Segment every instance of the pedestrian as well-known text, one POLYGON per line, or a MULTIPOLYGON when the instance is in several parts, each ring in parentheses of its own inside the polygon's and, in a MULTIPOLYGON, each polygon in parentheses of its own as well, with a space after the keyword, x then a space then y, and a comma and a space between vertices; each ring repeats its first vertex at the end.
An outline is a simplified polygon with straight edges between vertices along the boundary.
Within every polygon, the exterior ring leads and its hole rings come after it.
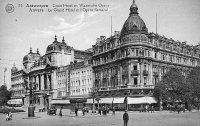
POLYGON ((101 108, 100 106, 98 111, 101 116, 101 108))
POLYGON ((82 111, 84 117, 85 114, 85 108, 83 106, 82 111))
POLYGON ((78 107, 76 106, 75 109, 75 113, 77 117, 78 115, 78 107))
POLYGON ((62 113, 63 105, 60 109, 59 116, 62 116, 62 113))
POLYGON ((108 107, 106 105, 105 110, 105 117, 107 114, 108 107))
POLYGON ((113 115, 115 115, 115 105, 113 108, 113 115))
POLYGON ((111 108, 107 107, 107 114, 109 114, 110 109, 111 108))
POLYGON ((145 105, 145 110, 143 111, 147 112, 148 111, 148 107, 149 106, 145 105))
POLYGON ((154 106, 152 104, 151 109, 151 113, 154 112, 154 106))
POLYGON ((192 108, 191 104, 189 104, 188 109, 190 113, 192 109, 192 108))
POLYGON ((129 118, 129 116, 127 112, 127 111, 126 109, 124 115, 123 113, 124 126, 127 126, 129 118))

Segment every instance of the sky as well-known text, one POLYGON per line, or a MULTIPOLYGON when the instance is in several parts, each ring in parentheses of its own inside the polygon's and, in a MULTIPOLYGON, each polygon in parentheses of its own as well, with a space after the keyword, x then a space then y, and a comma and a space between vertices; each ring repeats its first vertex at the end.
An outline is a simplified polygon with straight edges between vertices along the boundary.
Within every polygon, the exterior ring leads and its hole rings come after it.
MULTIPOLYGON (((111 15, 112 17, 112 31, 121 31, 123 25, 129 15, 129 9, 132 3, 132 0, 55 0, 1 0, 0 3, 0 85, 4 84, 4 72, 5 74, 5 80, 9 89, 10 87, 11 69, 14 63, 19 69, 23 68, 22 62, 25 55, 28 54, 31 46, 34 53, 38 48, 41 55, 44 55, 46 51, 46 47, 54 41, 54 37, 56 34, 58 41, 62 41, 63 35, 67 44, 74 47, 76 49, 85 50, 92 47, 99 36, 104 36, 109 37, 111 34, 111 15), (80 4, 91 5, 96 5, 100 8, 108 10, 102 12, 98 11, 80 12, 70 12, 68 11, 62 12, 55 11, 49 12, 46 10, 55 8, 62 9, 62 7, 55 7, 52 5, 63 5, 61 4, 70 5, 79 5, 74 9, 80 9, 80 4), (48 5, 48 8, 44 8, 44 12, 30 12, 30 7, 25 7, 28 5, 48 5), (14 6, 14 10, 12 13, 8 13, 5 8, 8 4, 12 4, 14 6), (105 7, 99 6, 97 5, 106 5, 105 7), (3 71, 7 68, 6 72, 3 71)), ((168 38, 173 38, 174 40, 185 41, 190 45, 197 45, 200 41, 199 28, 200 30, 200 0, 135 0, 138 7, 138 11, 140 16, 145 22, 149 32, 156 32, 156 12, 157 14, 157 32, 161 35, 163 35, 168 38)), ((94 9, 94 7, 87 7, 87 9, 94 9)))

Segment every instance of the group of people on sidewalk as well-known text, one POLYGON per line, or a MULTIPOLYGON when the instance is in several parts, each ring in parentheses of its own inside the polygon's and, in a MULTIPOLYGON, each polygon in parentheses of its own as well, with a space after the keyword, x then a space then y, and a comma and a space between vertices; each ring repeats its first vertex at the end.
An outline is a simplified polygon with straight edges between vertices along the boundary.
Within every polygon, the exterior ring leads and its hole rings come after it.
POLYGON ((11 112, 7 112, 6 117, 6 121, 12 120, 12 113, 11 112))
POLYGON ((100 114, 107 115, 108 114, 110 109, 108 108, 110 107, 105 106, 101 107, 103 108, 99 107, 98 112, 98 114, 102 115, 100 114))

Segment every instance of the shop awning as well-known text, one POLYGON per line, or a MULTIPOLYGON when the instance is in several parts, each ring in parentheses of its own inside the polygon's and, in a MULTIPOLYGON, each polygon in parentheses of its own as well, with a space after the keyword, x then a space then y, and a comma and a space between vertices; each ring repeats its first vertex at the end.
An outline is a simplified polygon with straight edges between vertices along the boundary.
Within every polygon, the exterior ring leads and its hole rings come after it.
POLYGON ((124 98, 126 97, 115 97, 113 101, 113 103, 124 103, 124 98))
POLYGON ((52 99, 51 104, 70 104, 69 100, 53 100, 52 99))
POLYGON ((100 98, 100 99, 99 103, 110 104, 112 104, 113 100, 113 98, 100 98))
POLYGON ((7 102, 9 104, 22 104, 22 99, 12 99, 7 102))
POLYGON ((147 101, 145 97, 134 98, 128 97, 127 99, 127 103, 130 104, 149 104, 147 101))
POLYGON ((128 104, 148 104, 157 103, 157 100, 153 97, 138 97, 136 98, 128 97, 128 104))
POLYGON ((153 97, 145 97, 148 103, 150 104, 157 103, 157 100, 153 97))
MULTIPOLYGON (((93 102, 93 98, 87 99, 87 102, 85 103, 92 104, 93 102)), ((98 103, 97 102, 94 98, 94 103, 98 103)))

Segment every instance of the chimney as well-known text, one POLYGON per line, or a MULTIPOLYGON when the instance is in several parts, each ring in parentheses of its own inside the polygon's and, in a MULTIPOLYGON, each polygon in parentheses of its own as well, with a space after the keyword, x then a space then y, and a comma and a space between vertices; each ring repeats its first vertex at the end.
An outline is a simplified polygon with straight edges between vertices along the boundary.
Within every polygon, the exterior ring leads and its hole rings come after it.
POLYGON ((100 36, 100 41, 107 39, 106 38, 106 36, 100 36))

